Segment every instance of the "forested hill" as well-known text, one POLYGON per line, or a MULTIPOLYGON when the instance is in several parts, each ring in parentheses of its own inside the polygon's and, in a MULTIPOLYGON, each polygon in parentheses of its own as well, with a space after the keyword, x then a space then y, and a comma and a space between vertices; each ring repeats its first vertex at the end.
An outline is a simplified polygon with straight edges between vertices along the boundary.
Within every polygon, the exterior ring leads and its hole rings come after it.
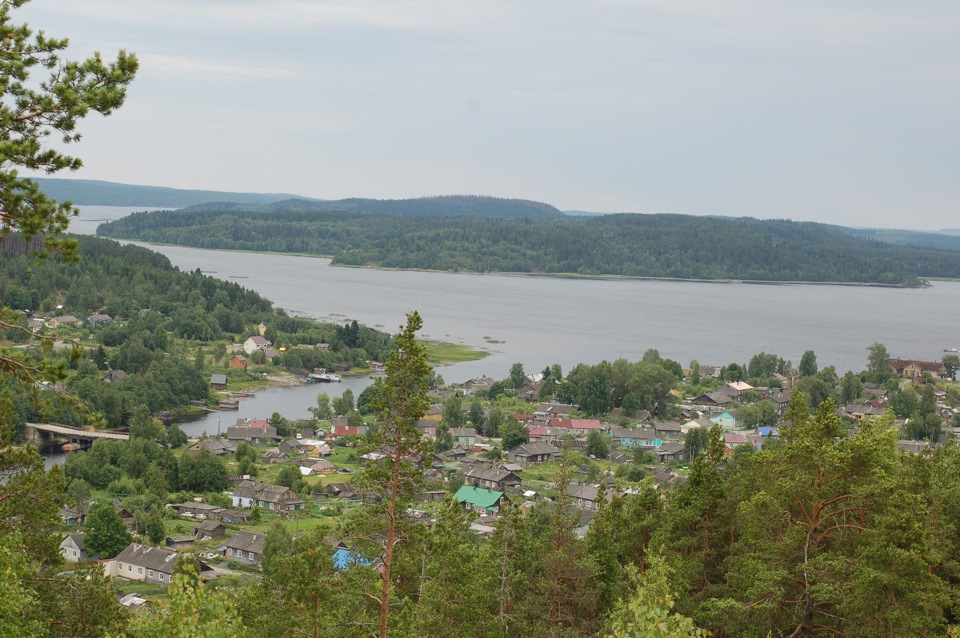
POLYGON ((208 203, 185 208, 189 212, 217 212, 229 210, 253 213, 262 212, 287 213, 294 212, 358 212, 388 215, 512 217, 561 217, 563 213, 551 205, 528 200, 510 199, 472 195, 448 195, 395 200, 384 200, 357 198, 327 201, 318 201, 299 199, 264 204, 255 206, 239 203, 208 203))
POLYGON ((46 195, 60 201, 71 201, 76 205, 167 207, 179 208, 207 202, 222 202, 226 201, 251 204, 259 204, 292 199, 299 196, 288 194, 240 193, 216 191, 180 189, 152 186, 134 185, 95 180, 52 178, 32 178, 46 195))
POLYGON ((206 248, 286 252, 332 256, 336 264, 438 270, 664 277, 678 278, 867 283, 910 285, 925 277, 960 277, 960 252, 893 245, 853 237, 833 226, 809 222, 660 215, 625 214, 596 217, 523 218, 441 217, 418 215, 380 215, 368 213, 291 211, 255 212, 209 210, 138 213, 99 227, 99 235, 206 248))

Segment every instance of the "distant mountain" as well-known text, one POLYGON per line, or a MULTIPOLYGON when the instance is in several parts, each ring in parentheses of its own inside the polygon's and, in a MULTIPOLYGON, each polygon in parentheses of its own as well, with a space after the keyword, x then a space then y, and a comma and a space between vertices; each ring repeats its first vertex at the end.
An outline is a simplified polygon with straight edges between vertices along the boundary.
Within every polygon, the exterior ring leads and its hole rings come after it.
POLYGON ((178 208, 210 202, 231 202, 251 204, 260 204, 285 200, 298 197, 290 194, 274 194, 240 193, 216 191, 179 189, 164 187, 123 184, 97 180, 49 178, 30 178, 37 183, 45 194, 60 201, 68 200, 77 205, 102 206, 141 206, 178 208))
POLYGON ((954 251, 960 251, 960 230, 945 230, 938 233, 891 229, 877 229, 838 227, 844 232, 855 237, 901 246, 909 246, 954 251))
POLYGON ((941 234, 952 235, 960 236, 960 229, 942 229, 940 232, 941 234))
POLYGON ((387 215, 432 216, 510 217, 519 218, 562 217, 563 213, 551 205, 534 201, 471 195, 448 195, 395 200, 383 200, 360 198, 321 201, 298 199, 255 205, 238 205, 231 203, 208 203, 187 207, 185 212, 215 212, 240 211, 252 213, 299 212, 349 212, 387 215))

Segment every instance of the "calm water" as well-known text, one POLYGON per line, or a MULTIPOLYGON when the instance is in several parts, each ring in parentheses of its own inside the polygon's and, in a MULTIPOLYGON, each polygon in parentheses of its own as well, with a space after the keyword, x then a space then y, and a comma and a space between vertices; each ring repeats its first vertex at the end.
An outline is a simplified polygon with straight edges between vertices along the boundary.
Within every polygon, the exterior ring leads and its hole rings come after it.
MULTIPOLYGON (((388 271, 332 267, 327 259, 153 246, 183 270, 199 269, 255 290, 292 313, 338 322, 353 320, 395 332, 410 310, 418 310, 424 318, 424 337, 485 348, 491 354, 486 359, 444 368, 441 372, 447 381, 462 381, 482 374, 505 377, 512 362, 522 362, 528 372, 559 362, 565 371, 575 364, 625 357, 636 361, 648 347, 685 364, 695 358, 705 364, 746 363, 754 353, 773 352, 797 364, 806 348, 815 350, 820 366, 835 365, 840 372, 865 368, 867 347, 878 340, 886 345, 892 356, 940 360, 946 347, 960 347, 960 282, 937 283, 931 288, 917 290, 835 286, 722 284, 654 281, 580 280, 519 276, 388 271)), ((292 418, 305 415, 320 389, 311 386, 297 389, 278 389, 241 401, 241 416, 268 417, 274 410, 292 418)), ((96 224, 83 220, 115 218, 134 210, 87 206, 72 229, 91 233, 96 224)), ((209 433, 217 431, 214 417, 201 424, 209 433)), ((237 413, 221 412, 222 423, 237 419, 237 413)), ((349 383, 368 384, 368 379, 353 379, 349 383)))

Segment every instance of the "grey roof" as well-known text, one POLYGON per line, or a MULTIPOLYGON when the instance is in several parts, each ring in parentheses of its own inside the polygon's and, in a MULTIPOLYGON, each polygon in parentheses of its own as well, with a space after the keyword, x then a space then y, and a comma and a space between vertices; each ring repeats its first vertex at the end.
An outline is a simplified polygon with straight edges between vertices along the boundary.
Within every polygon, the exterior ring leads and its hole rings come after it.
POLYGON ((114 560, 139 566, 172 575, 179 557, 179 553, 160 548, 136 543, 132 543, 117 555, 114 560))
POLYGON ((520 479, 513 474, 513 472, 505 469, 480 467, 480 466, 470 468, 464 475, 466 479, 471 479, 491 481, 498 483, 511 476, 519 483, 520 479))
POLYGON ((260 554, 263 552, 265 534, 258 532, 254 532, 246 530, 241 530, 223 544, 224 547, 260 554))
POLYGON ((559 455, 560 453, 556 446, 546 443, 527 443, 516 447, 509 451, 509 454, 525 456, 549 454, 547 455, 559 455))
POLYGON ((83 538, 84 534, 82 532, 80 533, 69 534, 61 543, 61 545, 69 539, 80 551, 84 550, 83 538))
POLYGON ((228 381, 226 374, 212 374, 210 383, 215 384, 226 385, 228 381))

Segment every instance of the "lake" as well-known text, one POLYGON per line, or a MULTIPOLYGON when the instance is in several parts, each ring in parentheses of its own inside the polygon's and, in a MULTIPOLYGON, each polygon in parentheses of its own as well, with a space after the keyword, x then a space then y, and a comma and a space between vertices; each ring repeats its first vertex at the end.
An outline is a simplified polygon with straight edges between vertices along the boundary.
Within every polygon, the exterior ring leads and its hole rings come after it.
MULTIPOLYGON (((864 369, 869 344, 883 342, 892 356, 939 360, 945 348, 960 347, 960 282, 938 282, 926 289, 901 289, 855 286, 730 284, 645 280, 594 280, 488 274, 439 273, 332 267, 328 259, 284 255, 205 250, 172 246, 151 246, 183 270, 197 269, 256 291, 293 314, 338 322, 353 320, 396 333, 407 312, 418 309, 424 320, 424 338, 467 344, 487 350, 489 357, 440 370, 447 382, 460 382, 482 374, 504 378, 513 362, 522 362, 529 373, 558 362, 566 371, 579 362, 591 363, 623 357, 637 361, 649 347, 686 365, 693 359, 705 364, 745 363, 757 352, 775 353, 797 364, 805 350, 814 349, 820 366, 835 365, 839 372, 864 369)), ((313 397, 324 388, 274 389, 242 402, 241 416, 267 417, 275 410, 293 419, 306 413, 293 404, 294 396, 313 397), (258 414, 247 414, 246 406, 257 406, 258 414)), ((86 220, 116 218, 138 209, 83 206, 80 219, 71 224, 74 232, 93 232, 97 223, 86 220)), ((207 418, 202 426, 215 433, 216 415, 207 418)), ((222 422, 238 413, 220 412, 222 422)), ((342 383, 369 383, 366 378, 342 383)))

